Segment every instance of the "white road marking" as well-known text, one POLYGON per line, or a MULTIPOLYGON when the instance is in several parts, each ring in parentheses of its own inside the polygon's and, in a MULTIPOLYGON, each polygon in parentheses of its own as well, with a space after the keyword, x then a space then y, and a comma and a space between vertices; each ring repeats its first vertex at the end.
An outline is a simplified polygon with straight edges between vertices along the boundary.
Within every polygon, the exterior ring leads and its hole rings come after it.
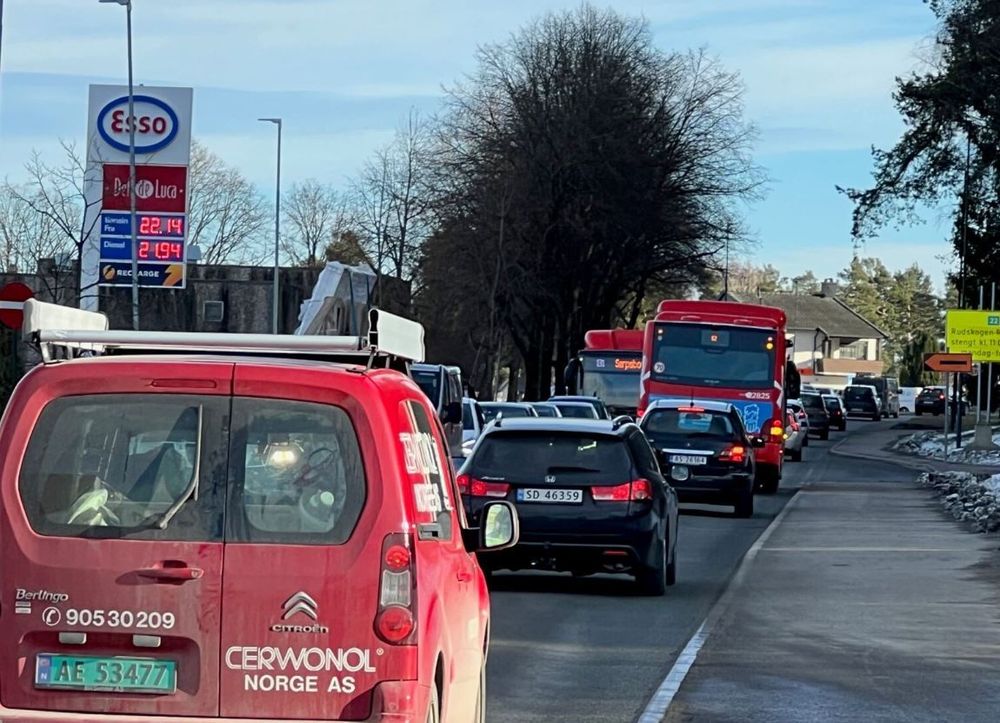
POLYGON ((657 689, 639 718, 637 723, 661 723, 697 656, 718 620, 729 606, 736 590, 748 574, 749 569, 760 550, 780 524, 799 497, 798 489, 782 510, 771 522, 746 553, 736 572, 730 580, 724 593, 712 607, 705 619, 683 649, 666 677, 657 689))

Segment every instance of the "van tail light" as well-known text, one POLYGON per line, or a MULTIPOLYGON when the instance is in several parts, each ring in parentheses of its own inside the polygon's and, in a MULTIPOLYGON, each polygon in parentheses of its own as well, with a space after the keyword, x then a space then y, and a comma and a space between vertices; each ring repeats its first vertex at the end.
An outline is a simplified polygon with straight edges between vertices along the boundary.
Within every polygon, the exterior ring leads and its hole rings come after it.
POLYGON ((460 493, 476 497, 505 498, 509 492, 510 486, 508 483, 483 481, 466 474, 458 475, 457 482, 460 493))
POLYGON ((591 488, 591 493, 594 500, 601 502, 607 501, 614 502, 649 501, 654 497, 651 483, 645 479, 638 479, 630 482, 614 486, 596 486, 591 488))
POLYGON ((746 455, 747 451, 745 447, 740 445, 732 445, 720 452, 719 459, 722 461, 730 462, 740 464, 744 463, 746 459, 746 455))
POLYGON ((784 429, 780 420, 771 420, 768 425, 770 438, 784 438, 784 429))
POLYGON ((415 562, 411 535, 403 533, 387 535, 383 542, 380 569, 379 603, 375 621, 375 633, 385 642, 394 645, 415 643, 416 621, 414 612, 416 609, 416 585, 415 562))

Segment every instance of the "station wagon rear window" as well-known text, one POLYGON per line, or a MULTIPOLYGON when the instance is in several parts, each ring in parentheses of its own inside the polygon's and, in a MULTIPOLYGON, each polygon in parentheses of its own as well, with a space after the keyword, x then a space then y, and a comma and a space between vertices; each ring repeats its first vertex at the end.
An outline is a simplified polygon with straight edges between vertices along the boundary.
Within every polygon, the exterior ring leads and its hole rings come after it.
POLYGON ((698 411, 689 411, 676 409, 651 410, 644 419, 642 427, 647 436, 657 445, 676 445, 692 439, 704 440, 731 441, 739 435, 727 413, 712 410, 698 411))
POLYGON ((610 483, 629 480, 632 463, 625 443, 620 437, 562 432, 510 432, 490 435, 483 439, 474 458, 473 475, 482 479, 499 479, 532 483, 543 482, 547 477, 587 479, 594 476, 610 483))
POLYGON ((358 440, 349 416, 339 407, 281 400, 137 394, 64 397, 47 405, 33 431, 19 477, 19 490, 30 524, 39 534, 55 536, 313 544, 340 544, 348 539, 363 509, 366 485, 358 440))

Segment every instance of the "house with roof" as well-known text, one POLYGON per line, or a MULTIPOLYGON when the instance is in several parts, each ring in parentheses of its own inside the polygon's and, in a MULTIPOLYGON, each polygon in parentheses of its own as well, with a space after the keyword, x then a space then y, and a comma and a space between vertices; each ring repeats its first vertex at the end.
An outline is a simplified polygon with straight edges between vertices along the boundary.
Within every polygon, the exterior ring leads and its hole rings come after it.
POLYGON ((888 335, 837 297, 838 285, 831 280, 825 280, 819 294, 802 294, 786 292, 764 293, 738 298, 731 293, 725 298, 746 303, 757 303, 782 309, 788 317, 787 334, 793 339, 792 358, 802 377, 803 382, 838 388, 848 385, 856 374, 882 374, 884 369, 882 354, 888 335))

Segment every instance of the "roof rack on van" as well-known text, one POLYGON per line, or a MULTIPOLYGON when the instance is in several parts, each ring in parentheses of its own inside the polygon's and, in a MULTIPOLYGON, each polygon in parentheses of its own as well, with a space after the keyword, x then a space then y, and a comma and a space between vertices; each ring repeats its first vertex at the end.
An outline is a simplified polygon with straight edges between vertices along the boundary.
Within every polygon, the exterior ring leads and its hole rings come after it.
POLYGON ((105 315, 33 300, 25 302, 23 332, 37 344, 44 362, 101 354, 173 353, 180 354, 195 352, 307 358, 365 363, 369 366, 399 366, 395 362, 418 362, 424 359, 424 330, 422 324, 373 308, 369 314, 369 330, 366 336, 321 336, 108 330, 108 321, 105 315))

